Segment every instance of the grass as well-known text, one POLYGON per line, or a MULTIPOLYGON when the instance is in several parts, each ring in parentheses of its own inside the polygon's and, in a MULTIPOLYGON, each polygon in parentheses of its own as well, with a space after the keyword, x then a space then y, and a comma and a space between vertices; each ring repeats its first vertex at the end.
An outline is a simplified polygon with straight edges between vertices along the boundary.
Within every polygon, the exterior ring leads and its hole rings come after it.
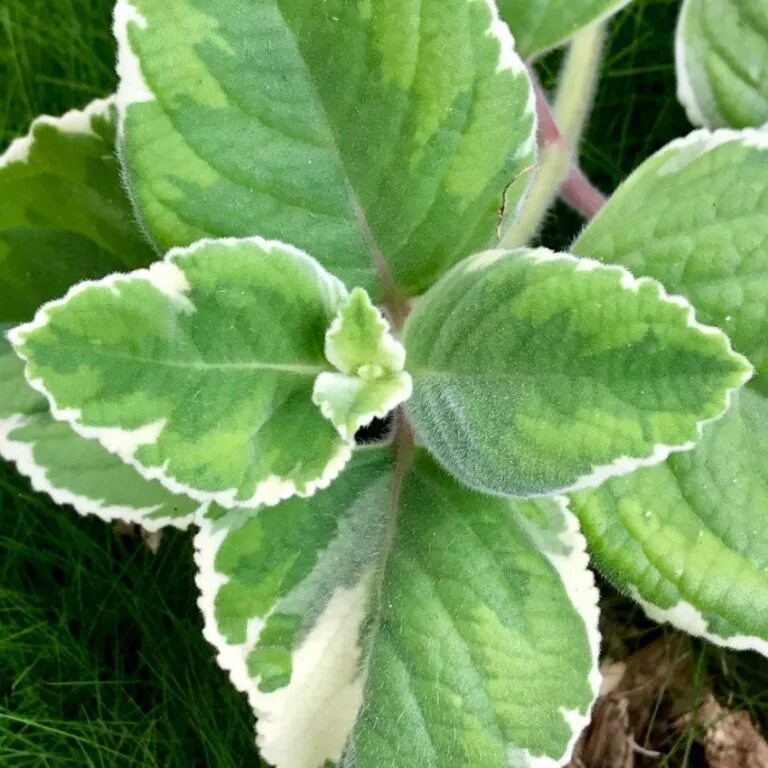
POLYGON ((211 650, 200 635, 201 620, 196 608, 190 541, 184 534, 168 534, 156 557, 139 540, 117 535, 100 521, 82 519, 27 491, 26 484, 8 469, 0 474, 0 739, 0 766, 27 766, 211 766, 233 768, 255 760, 249 708, 216 667, 211 650))
MULTIPOLYGON (((25 480, 0 462, 0 764, 5 768, 62 768, 69 766, 168 768, 224 768, 259 764, 252 742, 250 712, 242 696, 234 691, 215 665, 212 651, 201 637, 189 536, 168 532, 156 557, 137 540, 120 536, 99 521, 79 519, 70 509, 58 509, 45 497, 31 493, 25 480)), ((40 112, 58 114, 114 89, 112 38, 109 29, 111 0, 0 0, 0 150, 40 112)), ((672 35, 679 0, 635 0, 613 23, 595 110, 583 145, 582 164, 598 185, 609 192, 653 150, 691 129, 675 99, 672 35)), ((749 710, 758 722, 768 727, 768 663, 752 654, 731 654, 693 640, 695 685, 709 679, 725 705, 749 710)), ((633 605, 605 587, 604 607, 607 651, 616 657, 670 631, 647 622, 633 605)), ((560 204, 550 216, 541 239, 552 247, 567 247, 582 221, 560 204)), ((684 733, 659 765, 697 765, 692 733, 684 733)), ((554 53, 538 64, 545 86, 552 87, 560 55, 554 53)))
POLYGON ((115 89, 114 56, 110 22, 111 2, 103 0, 2 0, 0 6, 0 146, 27 128, 29 122, 40 113, 59 114, 74 107, 83 106, 96 96, 105 95, 115 89))
POLYGON ((231 768, 259 764, 252 741, 251 714, 242 696, 234 691, 214 662, 212 650, 201 637, 201 620, 196 607, 190 538, 180 533, 166 535, 156 557, 139 540, 117 535, 101 521, 80 519, 69 509, 59 509, 27 490, 26 483, 5 467, 0 472, 0 765, 10 768, 77 766, 163 768, 170 766, 231 768))

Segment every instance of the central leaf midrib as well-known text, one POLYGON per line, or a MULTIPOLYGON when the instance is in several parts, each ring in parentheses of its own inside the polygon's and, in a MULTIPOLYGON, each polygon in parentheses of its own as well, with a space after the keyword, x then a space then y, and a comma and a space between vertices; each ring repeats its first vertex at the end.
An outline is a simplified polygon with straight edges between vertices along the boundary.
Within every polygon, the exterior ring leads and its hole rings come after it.
POLYGON ((341 174, 356 226, 365 245, 385 292, 397 296, 399 293, 388 261, 376 239, 354 185, 347 170, 344 160, 335 137, 328 114, 295 32, 286 19, 278 1, 276 8, 284 27, 289 33, 293 41, 301 66, 305 73, 317 112, 321 119, 324 131, 327 137, 327 147, 332 153, 334 161, 341 174))
MULTIPOLYGON (((495 381, 511 384, 519 380, 530 381, 548 380, 553 375, 566 376, 571 380, 585 380, 606 384, 606 380, 599 376, 582 373, 576 373, 571 369, 562 368, 545 370, 532 370, 528 371, 517 368, 513 372, 497 371, 486 372, 464 371, 459 371, 448 369, 441 370, 430 368, 408 368, 409 372, 414 379, 448 379, 460 381, 495 381)), ((690 373, 682 370, 678 373, 674 371, 666 371, 657 378, 664 381, 680 378, 687 381, 690 377, 690 373)), ((625 381, 647 383, 654 380, 645 375, 626 375, 620 380, 625 381)))
POLYGON ((150 365, 187 370, 209 371, 213 370, 232 371, 245 371, 268 370, 298 375, 315 377, 324 372, 331 372, 335 370, 329 365, 324 366, 315 364, 291 363, 281 363, 266 361, 228 362, 210 362, 203 360, 161 360, 131 355, 107 352, 95 352, 100 357, 136 362, 145 365, 150 365))

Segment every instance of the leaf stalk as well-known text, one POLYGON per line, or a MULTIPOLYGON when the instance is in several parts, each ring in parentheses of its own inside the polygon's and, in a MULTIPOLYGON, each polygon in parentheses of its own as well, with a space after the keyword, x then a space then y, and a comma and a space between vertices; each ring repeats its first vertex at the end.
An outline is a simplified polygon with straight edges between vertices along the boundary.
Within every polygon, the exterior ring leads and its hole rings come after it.
POLYGON ((529 70, 534 85, 539 128, 540 156, 536 175, 517 219, 500 241, 500 248, 520 247, 531 241, 538 232, 547 213, 558 194, 572 207, 587 218, 591 218, 604 204, 605 198, 591 183, 575 163, 575 156, 590 110, 599 73, 605 39, 605 24, 595 24, 579 33, 572 42, 563 67, 553 109, 551 108, 535 73, 529 70))

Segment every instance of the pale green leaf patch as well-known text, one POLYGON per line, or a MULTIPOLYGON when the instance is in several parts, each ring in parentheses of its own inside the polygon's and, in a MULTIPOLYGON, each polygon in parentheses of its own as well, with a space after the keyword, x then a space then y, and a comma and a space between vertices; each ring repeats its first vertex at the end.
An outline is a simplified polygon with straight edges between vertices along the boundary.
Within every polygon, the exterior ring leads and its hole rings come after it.
POLYGON ((665 464, 610 481, 597 490, 580 492, 572 497, 572 507, 580 518, 595 563, 620 589, 635 596, 652 619, 669 622, 685 631, 730 648, 758 651, 768 656, 768 482, 768 399, 748 388, 738 393, 726 416, 704 429, 703 437, 693 452, 672 456, 665 464))
POLYGON ((304 253, 283 244, 253 238, 246 240, 203 241, 188 249, 176 249, 150 268, 77 285, 64 299, 44 305, 33 322, 15 329, 10 336, 17 352, 27 361, 27 380, 49 398, 55 416, 72 424, 82 435, 99 439, 103 445, 151 479, 159 480, 172 491, 228 506, 271 504, 296 493, 307 495, 331 482, 351 456, 352 440, 344 440, 312 401, 313 380, 331 367, 324 357, 324 334, 347 296, 345 287, 304 253))
POLYGON ((723 414, 730 394, 751 376, 749 361, 734 352, 722 331, 698 324, 691 306, 681 297, 667 295, 660 284, 647 278, 636 279, 625 269, 546 250, 525 250, 481 253, 456 267, 420 301, 407 322, 405 336, 414 393, 405 408, 422 442, 445 467, 469 486, 491 493, 524 497, 598 485, 609 477, 661 462, 672 452, 692 449, 702 424, 723 414))
POLYGON ((405 363, 405 350, 402 344, 393 337, 388 323, 363 289, 355 288, 340 309, 325 336, 325 357, 342 373, 321 373, 316 380, 313 392, 313 400, 320 408, 322 412, 337 428, 343 439, 351 439, 360 428, 370 423, 375 417, 382 418, 410 396, 412 389, 411 377, 403 370, 405 363))
POLYGON ((390 0, 295 2, 271 0, 254 5, 235 0, 198 3, 182 0, 118 0, 115 13, 118 60, 122 155, 139 214, 160 249, 186 245, 205 237, 261 235, 301 246, 349 286, 364 286, 378 302, 397 287, 406 295, 418 294, 461 258, 493 243, 504 187, 511 216, 526 188, 535 154, 535 112, 531 86, 510 34, 490 0, 424 0, 415 23, 414 9, 390 0))
POLYGON ((353 439, 356 432, 361 428, 371 423, 374 418, 384 419, 391 411, 409 398, 412 392, 412 384, 410 376, 405 372, 391 376, 369 379, 346 376, 342 374, 322 373, 317 377, 313 391, 313 401, 321 410, 324 416, 332 422, 343 439, 353 439))
POLYGON ((482 496, 459 485, 420 450, 412 466, 394 457, 392 447, 359 450, 347 470, 332 486, 308 499, 291 499, 248 518, 237 511, 212 510, 195 541, 206 634, 238 688, 246 692, 257 715, 257 739, 265 759, 278 768, 320 768, 328 761, 354 767, 441 768, 446 765, 558 766, 568 755, 587 718, 598 687, 597 596, 577 522, 560 500, 518 502, 482 496))
POLYGON ((498 0, 501 17, 508 23, 514 36, 518 52, 525 59, 529 59, 550 49, 564 43, 585 27, 597 23, 615 13, 628 4, 631 0, 540 0, 498 0))
POLYGON ((758 127, 768 122, 768 9, 764 3, 753 0, 684 0, 676 33, 676 65, 679 99, 693 124, 710 128, 731 127, 737 128, 758 127))
POLYGON ((714 132, 698 131, 667 145, 641 165, 620 187, 572 247, 575 253, 609 263, 621 264, 636 274, 656 278, 671 292, 681 294, 693 303, 702 322, 720 327, 727 332, 737 350, 749 356, 758 374, 753 385, 767 393, 764 377, 768 370, 768 225, 765 206, 768 199, 768 134, 752 130, 736 131, 722 129, 714 132))

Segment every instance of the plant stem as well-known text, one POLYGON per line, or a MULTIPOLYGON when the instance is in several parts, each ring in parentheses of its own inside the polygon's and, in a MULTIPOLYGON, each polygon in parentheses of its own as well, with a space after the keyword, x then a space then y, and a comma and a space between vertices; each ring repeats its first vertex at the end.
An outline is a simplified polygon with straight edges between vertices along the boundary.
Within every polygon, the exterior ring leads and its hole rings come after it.
POLYGON ((553 110, 551 109, 534 73, 530 71, 535 90, 539 123, 540 156, 537 173, 517 219, 500 242, 500 247, 509 248, 522 246, 531 240, 538 231, 545 216, 561 187, 563 196, 576 210, 585 215, 598 211, 605 199, 572 163, 591 107, 596 82, 599 72, 605 34, 605 24, 596 24, 580 32, 572 42, 563 67, 553 110))
POLYGON ((560 190, 560 194, 563 200, 586 219, 591 221, 606 203, 606 198, 589 180, 578 166, 572 165, 560 190))

